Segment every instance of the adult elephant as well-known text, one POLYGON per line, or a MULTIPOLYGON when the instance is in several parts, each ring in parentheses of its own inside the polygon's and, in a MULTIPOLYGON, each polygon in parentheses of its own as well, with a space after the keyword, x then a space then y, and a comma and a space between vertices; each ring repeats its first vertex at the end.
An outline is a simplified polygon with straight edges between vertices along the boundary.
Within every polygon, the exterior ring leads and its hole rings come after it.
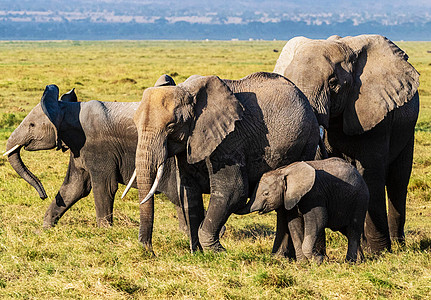
MULTIPOLYGON (((29 151, 47 150, 55 148, 65 151, 70 148, 70 159, 65 179, 57 194, 45 213, 44 222, 44 227, 51 227, 55 225, 66 211, 75 203, 82 198, 87 196, 93 188, 96 211, 97 222, 99 226, 111 225, 113 220, 113 208, 114 198, 119 183, 123 184, 130 180, 135 166, 135 154, 138 137, 133 119, 133 115, 138 107, 140 102, 129 103, 92 101, 86 102, 78 102, 74 89, 60 97, 58 87, 54 85, 48 85, 45 90, 40 102, 26 117, 10 136, 7 143, 6 154, 11 165, 18 174, 36 189, 42 199, 48 198, 40 180, 25 166, 19 154, 22 148, 29 151)), ((186 216, 179 202, 176 185, 176 176, 174 159, 167 161, 166 171, 158 190, 166 194, 169 199, 176 205, 181 229, 186 230, 187 226, 186 216)), ((168 76, 161 76, 155 86, 174 85, 173 79, 168 76)), ((136 188, 136 180, 132 186, 136 188)))
MULTIPOLYGON (((219 240, 219 233, 229 216, 244 205, 248 197, 263 173, 298 160, 314 158, 319 140, 318 124, 312 109, 304 95, 289 81, 282 76, 271 73, 254 73, 240 80, 223 80, 216 76, 193 76, 177 86, 149 88, 144 91, 141 103, 134 117, 138 133, 138 144, 136 154, 137 181, 141 203, 140 210, 141 217, 139 239, 147 250, 152 251, 152 227, 154 215, 153 193, 158 184, 158 179, 163 173, 165 163, 168 158, 175 156, 179 181, 179 191, 186 207, 198 207, 202 202, 200 188, 194 178, 205 175, 209 180, 210 199, 206 216, 199 212, 203 209, 191 209, 198 212, 190 223, 190 228, 198 228, 197 235, 201 246, 206 250, 220 251, 224 249, 219 240)), ((277 232, 279 241, 286 237, 284 233, 277 232)))
POLYGON ((353 161, 361 172, 368 186, 370 193, 370 199, 365 228, 365 240, 370 251, 378 253, 385 249, 391 250, 391 238, 396 241, 404 242, 404 230, 407 187, 411 173, 414 141, 414 130, 419 110, 419 98, 417 90, 419 83, 419 73, 407 62, 408 57, 404 52, 388 39, 379 35, 363 35, 354 37, 344 37, 334 36, 324 40, 313 40, 298 36, 287 42, 276 64, 274 72, 284 75, 295 83, 308 98, 315 111, 319 123, 326 128, 326 142, 329 154, 335 156, 343 156, 353 161), (386 210, 385 186, 389 200, 388 214, 386 210))

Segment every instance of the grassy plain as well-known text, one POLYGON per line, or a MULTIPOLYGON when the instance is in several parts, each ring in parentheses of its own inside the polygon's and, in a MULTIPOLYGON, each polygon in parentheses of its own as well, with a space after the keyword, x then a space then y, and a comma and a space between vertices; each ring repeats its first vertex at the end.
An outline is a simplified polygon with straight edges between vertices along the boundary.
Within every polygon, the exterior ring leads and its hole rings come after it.
MULTIPOLYGON (((17 175, 4 157, 0 157, 0 297, 24 299, 68 299, 196 298, 231 299, 307 298, 328 299, 425 299, 431 297, 431 56, 431 42, 401 42, 397 44, 408 53, 411 62, 421 74, 421 111, 416 131, 416 144, 413 171, 408 197, 406 233, 407 241, 405 248, 395 245, 392 253, 385 253, 378 257, 367 255, 367 261, 358 265, 345 264, 346 239, 338 233, 327 231, 328 247, 328 260, 321 265, 296 263, 270 256, 274 236, 275 214, 240 216, 230 216, 222 242, 227 249, 226 253, 217 254, 207 253, 189 254, 188 239, 179 231, 174 206, 163 196, 157 196, 153 244, 157 257, 151 257, 143 252, 137 240, 139 216, 136 190, 132 190, 124 200, 119 199, 123 186, 117 196, 114 209, 114 226, 110 228, 97 228, 92 194, 80 201, 66 213, 54 229, 42 230, 43 215, 62 182, 66 172, 69 154, 54 151, 22 152, 23 161, 41 180, 49 196, 48 200, 40 201, 35 190, 17 175)), ((143 90, 153 84, 162 73, 170 74, 179 83, 192 74, 210 75, 215 74, 223 78, 238 79, 256 71, 272 71, 275 62, 284 43, 279 41, 230 42, 130 41, 95 42, 62 41, 58 42, 0 42, 0 150, 5 149, 7 138, 29 111, 39 102, 45 85, 53 83, 58 85, 62 94, 75 86, 80 101, 98 100, 107 101, 139 101, 143 90)))

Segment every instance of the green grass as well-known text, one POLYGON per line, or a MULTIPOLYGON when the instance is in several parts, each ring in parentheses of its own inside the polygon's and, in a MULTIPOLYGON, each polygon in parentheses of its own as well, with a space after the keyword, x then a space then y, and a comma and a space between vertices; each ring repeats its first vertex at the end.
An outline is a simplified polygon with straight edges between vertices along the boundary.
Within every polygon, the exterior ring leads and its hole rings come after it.
MULTIPOLYGON (((42 180, 50 199, 40 200, 35 190, 17 175, 4 157, 0 157, 0 298, 37 299, 61 299, 68 298, 91 299, 175 298, 254 299, 262 298, 375 299, 425 299, 431 296, 431 56, 431 42, 399 42, 400 46, 409 54, 411 62, 421 74, 421 111, 416 131, 416 145, 412 177, 408 197, 406 230, 407 242, 405 247, 395 245, 393 252, 376 257, 368 255, 364 263, 355 266, 343 263, 347 245, 344 236, 327 230, 328 260, 321 265, 290 262, 270 255, 274 235, 275 214, 240 216, 230 216, 222 242, 228 252, 219 254, 207 253, 189 254, 188 239, 178 229, 178 223, 174 206, 164 197, 157 197, 153 241, 156 257, 147 256, 137 241, 139 219, 137 191, 132 190, 124 200, 119 199, 123 186, 117 196, 114 209, 114 226, 110 228, 96 228, 93 196, 82 199, 61 219, 57 227, 49 230, 42 229, 42 221, 44 213, 61 184, 67 169, 68 154, 54 151, 22 152, 23 161, 42 180)), ((238 79, 257 71, 272 71, 279 54, 274 49, 281 50, 285 42, 194 42, 148 41, 94 42, 63 41, 59 42, 0 42, 0 150, 5 149, 7 138, 29 111, 40 101, 45 85, 53 83, 58 85, 62 94, 75 86, 79 100, 128 101, 139 101, 145 88, 153 85, 161 74, 170 74, 179 83, 192 74, 218 75, 222 78, 238 79)))

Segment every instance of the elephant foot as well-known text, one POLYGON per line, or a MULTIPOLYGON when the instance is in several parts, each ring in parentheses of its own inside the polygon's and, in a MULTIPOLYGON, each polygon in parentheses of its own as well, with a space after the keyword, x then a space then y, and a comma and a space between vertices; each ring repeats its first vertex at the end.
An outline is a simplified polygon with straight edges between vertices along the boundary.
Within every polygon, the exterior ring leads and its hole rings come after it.
POLYGON ((344 262, 349 264, 351 265, 356 264, 356 259, 354 259, 350 257, 346 257, 344 262))
POLYGON ((99 228, 104 228, 111 227, 113 223, 113 222, 112 218, 97 218, 97 224, 99 228))
POLYGON ((405 236, 391 236, 391 242, 395 243, 402 247, 405 247, 406 245, 405 236))
POLYGON ((281 245, 275 241, 273 247, 272 252, 271 254, 275 257, 282 258, 286 258, 290 260, 296 260, 297 258, 296 252, 293 246, 293 245, 292 241, 286 238, 281 245))
POLYGON ((60 218, 61 217, 57 215, 53 215, 53 213, 49 208, 48 210, 45 214, 43 222, 43 227, 44 229, 48 229, 54 227, 57 225, 58 221, 60 218))
POLYGON ((143 248, 143 252, 145 256, 153 257, 157 257, 156 256, 152 248, 152 244, 144 243, 142 243, 143 248))
POLYGON ((379 255, 385 251, 392 252, 391 247, 391 243, 389 239, 389 241, 383 240, 383 241, 370 238, 364 238, 362 241, 362 248, 367 252, 374 255, 379 255))
POLYGON ((210 246, 203 247, 204 250, 207 251, 215 252, 216 253, 220 252, 224 252, 227 250, 220 244, 222 243, 218 242, 210 246))
POLYGON ((43 223, 43 228, 45 229, 49 229, 55 227, 55 226, 57 223, 58 219, 50 218, 49 218, 45 216, 43 223))
POLYGON ((196 253, 197 252, 202 252, 203 250, 202 246, 200 244, 198 240, 197 242, 192 245, 191 244, 190 250, 192 254, 196 253))
POLYGON ((279 251, 273 252, 272 251, 271 255, 276 258, 285 258, 291 260, 296 260, 295 253, 288 251, 287 252, 282 250, 282 249, 277 250, 279 251))
POLYGON ((49 222, 44 222, 43 225, 43 229, 48 230, 56 226, 54 225, 56 224, 49 222))
POLYGON ((315 263, 320 265, 321 264, 322 264, 325 257, 326 256, 319 254, 315 254, 317 255, 313 255, 312 258, 313 262, 315 262, 315 263))
POLYGON ((200 228, 198 232, 199 240, 200 243, 204 251, 221 252, 227 251, 226 250, 221 244, 218 238, 214 238, 214 236, 213 235, 206 232, 200 228))
POLYGON ((359 264, 365 261, 365 257, 361 250, 360 252, 358 251, 357 257, 354 257, 347 255, 345 259, 345 262, 351 264, 359 264))

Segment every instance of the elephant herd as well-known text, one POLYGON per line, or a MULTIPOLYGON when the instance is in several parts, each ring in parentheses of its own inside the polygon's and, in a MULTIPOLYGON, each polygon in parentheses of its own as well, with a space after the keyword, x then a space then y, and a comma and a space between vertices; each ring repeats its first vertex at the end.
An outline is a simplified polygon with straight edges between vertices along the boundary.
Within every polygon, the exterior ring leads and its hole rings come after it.
POLYGON ((412 167, 415 126, 419 110, 419 74, 408 62, 408 56, 390 40, 380 35, 363 35, 354 37, 333 36, 324 41, 297 37, 289 40, 282 50, 272 73, 258 72, 238 80, 222 79, 216 76, 192 76, 178 85, 167 75, 161 76, 154 86, 145 90, 141 101, 132 103, 90 101, 79 102, 73 89, 59 98, 59 89, 54 85, 47 86, 39 103, 9 137, 5 154, 14 170, 38 191, 40 198, 47 198, 43 185, 28 169, 20 158, 20 148, 30 151, 54 149, 71 150, 66 178, 45 214, 44 227, 53 227, 70 207, 93 190, 98 226, 112 225, 114 199, 119 183, 138 188, 140 204, 139 240, 147 251, 151 251, 154 214, 154 193, 163 192, 176 207, 180 225, 189 235, 191 251, 205 250, 224 251, 219 238, 230 215, 277 210, 277 227, 273 250, 274 254, 300 259, 304 258, 322 260, 324 249, 324 227, 341 231, 348 239, 347 260, 355 261, 361 249, 360 242, 369 252, 376 253, 391 249, 391 241, 404 242, 407 188, 412 167), (202 194, 211 194, 208 208, 204 208, 202 194), (319 126, 325 128, 320 135, 319 126))

